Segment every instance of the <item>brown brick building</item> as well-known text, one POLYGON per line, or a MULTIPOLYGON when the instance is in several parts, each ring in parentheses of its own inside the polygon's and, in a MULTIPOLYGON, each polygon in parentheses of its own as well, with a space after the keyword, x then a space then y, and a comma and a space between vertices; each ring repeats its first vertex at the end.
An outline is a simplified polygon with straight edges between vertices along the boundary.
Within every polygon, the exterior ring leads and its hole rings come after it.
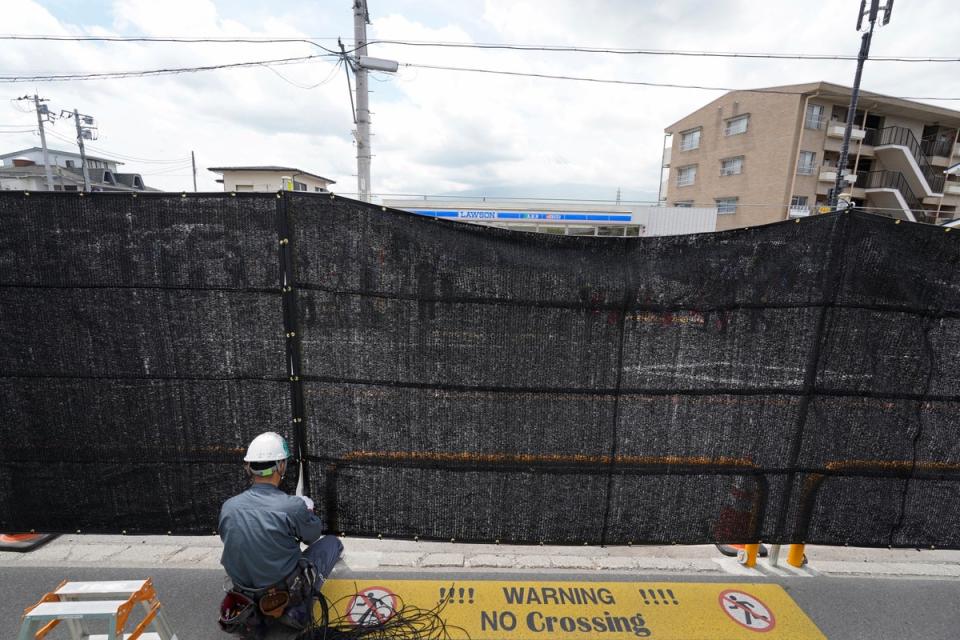
MULTIPOLYGON (((728 93, 666 128, 672 139, 671 148, 665 151, 665 165, 670 168, 666 196, 669 206, 718 206, 717 230, 763 224, 814 213, 827 201, 828 190, 833 187, 851 92, 849 87, 822 82, 728 93)), ((856 204, 893 217, 928 222, 947 220, 960 216, 960 177, 943 175, 946 168, 960 161, 960 112, 916 102, 862 91, 855 116, 846 174, 849 193, 856 204)))

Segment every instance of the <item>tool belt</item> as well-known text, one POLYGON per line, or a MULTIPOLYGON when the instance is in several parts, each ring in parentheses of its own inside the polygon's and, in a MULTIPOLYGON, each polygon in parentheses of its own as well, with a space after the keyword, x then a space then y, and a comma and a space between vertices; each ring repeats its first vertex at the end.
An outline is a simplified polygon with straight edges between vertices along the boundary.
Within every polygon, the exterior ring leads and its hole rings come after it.
POLYGON ((261 589, 255 589, 234 585, 229 590, 225 588, 226 593, 220 605, 219 625, 224 632, 240 635, 244 638, 260 638, 270 622, 280 619, 288 608, 310 600, 319 589, 323 581, 311 562, 301 559, 296 569, 282 581, 261 589))

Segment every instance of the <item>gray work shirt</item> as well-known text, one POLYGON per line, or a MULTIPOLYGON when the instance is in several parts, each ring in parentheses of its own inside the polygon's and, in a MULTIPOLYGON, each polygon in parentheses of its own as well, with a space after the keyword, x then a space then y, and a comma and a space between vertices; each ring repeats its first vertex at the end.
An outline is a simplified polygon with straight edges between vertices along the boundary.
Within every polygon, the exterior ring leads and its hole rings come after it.
POLYGON ((250 588, 263 588, 277 583, 293 572, 301 556, 300 541, 310 544, 321 537, 323 528, 321 520, 309 510, 299 497, 289 495, 270 484, 256 482, 248 490, 227 500, 221 510, 219 520, 219 533, 224 545, 221 563, 235 585, 250 588))

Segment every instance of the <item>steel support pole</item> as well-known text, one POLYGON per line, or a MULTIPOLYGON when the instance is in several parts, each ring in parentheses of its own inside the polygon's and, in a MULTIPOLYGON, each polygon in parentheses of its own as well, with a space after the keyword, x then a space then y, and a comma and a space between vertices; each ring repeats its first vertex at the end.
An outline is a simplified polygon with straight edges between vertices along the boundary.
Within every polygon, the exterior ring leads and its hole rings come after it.
POLYGON ((868 57, 872 35, 876 19, 870 21, 870 30, 863 34, 858 59, 854 82, 840 154, 837 170, 837 174, 834 187, 830 197, 829 206, 835 210, 837 206, 839 196, 843 191, 843 185, 845 181, 845 172, 849 151, 849 143, 858 102, 861 79, 864 64, 868 57))

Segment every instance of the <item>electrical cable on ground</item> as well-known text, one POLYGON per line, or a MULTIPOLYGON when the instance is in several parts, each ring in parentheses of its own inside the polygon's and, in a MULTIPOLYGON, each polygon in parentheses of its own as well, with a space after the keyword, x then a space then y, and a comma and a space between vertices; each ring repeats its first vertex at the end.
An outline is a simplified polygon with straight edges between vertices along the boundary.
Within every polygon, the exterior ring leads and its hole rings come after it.
POLYGON ((400 596, 394 595, 395 601, 388 602, 370 594, 363 594, 358 591, 328 604, 322 599, 323 617, 299 635, 296 640, 451 640, 451 631, 457 631, 457 637, 469 640, 470 636, 463 628, 448 624, 441 615, 447 603, 445 599, 438 602, 433 608, 427 609, 404 603, 400 596), (358 619, 351 617, 347 607, 355 598, 364 598, 369 608, 358 619), (341 608, 346 612, 341 614, 341 608))

